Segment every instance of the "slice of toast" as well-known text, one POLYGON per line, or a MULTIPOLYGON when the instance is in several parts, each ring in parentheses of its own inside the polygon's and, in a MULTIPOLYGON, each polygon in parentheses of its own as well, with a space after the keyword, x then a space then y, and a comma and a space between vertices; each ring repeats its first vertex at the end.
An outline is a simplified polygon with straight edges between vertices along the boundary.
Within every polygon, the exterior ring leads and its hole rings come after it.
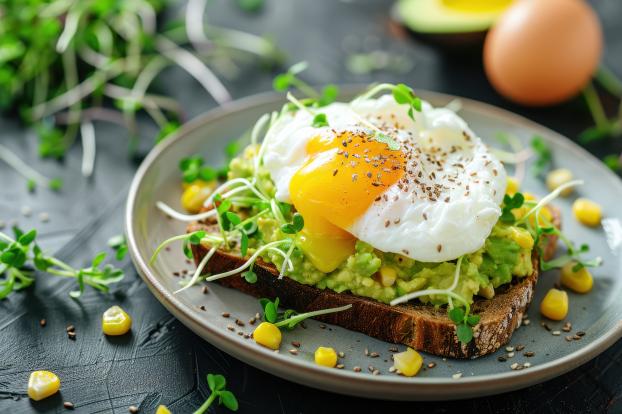
MULTIPOLYGON (((491 300, 477 297, 472 307, 473 313, 481 316, 480 322, 473 328, 474 336, 472 341, 466 345, 459 342, 456 335, 456 325, 448 318, 446 309, 418 303, 391 306, 372 299, 301 284, 286 277, 278 280, 278 271, 275 266, 258 260, 254 267, 258 282, 251 284, 238 275, 220 279, 218 283, 257 297, 279 298, 282 305, 300 312, 304 312, 353 304, 352 309, 319 317, 317 319, 368 335, 388 342, 404 344, 414 349, 445 357, 460 358, 472 358, 492 353, 509 341, 513 332, 519 326, 532 297, 539 274, 539 256, 535 249, 532 258, 534 271, 530 276, 514 279, 512 283, 498 289, 491 300)), ((236 268, 244 264, 245 260, 231 252, 217 251, 209 261, 205 272, 218 273, 236 268)), ((543 251, 546 260, 554 256, 557 240, 557 236, 548 236, 543 251)), ((195 261, 197 265, 208 251, 200 245, 191 245, 195 261)), ((215 224, 191 223, 188 228, 189 232, 203 229, 219 231, 215 224)), ((552 208, 554 225, 560 227, 560 215, 558 210, 552 208)))

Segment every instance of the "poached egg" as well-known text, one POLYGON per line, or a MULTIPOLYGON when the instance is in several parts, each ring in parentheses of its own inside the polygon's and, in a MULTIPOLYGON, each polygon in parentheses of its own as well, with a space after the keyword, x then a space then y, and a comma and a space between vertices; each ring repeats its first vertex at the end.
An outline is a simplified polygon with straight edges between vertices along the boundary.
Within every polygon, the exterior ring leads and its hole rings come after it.
POLYGON ((266 135, 263 163, 275 183, 277 200, 293 204, 306 222, 300 238, 302 251, 320 271, 331 272, 353 253, 356 240, 362 240, 380 251, 400 254, 422 262, 440 262, 452 260, 481 248, 501 214, 500 206, 505 192, 506 174, 503 166, 457 114, 446 108, 434 108, 425 101, 413 120, 407 114, 408 107, 397 103, 389 94, 375 99, 331 104, 318 110, 326 115, 329 126, 318 128, 312 126, 314 113, 301 110, 283 115, 266 135), (399 149, 391 149, 377 138, 380 132, 399 143, 399 149))

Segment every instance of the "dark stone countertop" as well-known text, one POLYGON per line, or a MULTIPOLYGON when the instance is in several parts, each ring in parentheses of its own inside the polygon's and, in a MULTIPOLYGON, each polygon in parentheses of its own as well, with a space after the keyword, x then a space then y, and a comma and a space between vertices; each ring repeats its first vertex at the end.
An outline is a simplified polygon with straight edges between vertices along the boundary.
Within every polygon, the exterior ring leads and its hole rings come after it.
MULTIPOLYGON (((193 411, 208 395, 204 377, 209 372, 224 373, 240 402, 240 412, 266 413, 369 412, 389 411, 507 413, 540 412, 578 413, 593 412, 622 412, 622 344, 618 343, 591 362, 552 381, 504 395, 450 402, 404 403, 358 399, 314 390, 280 379, 241 363, 200 339, 170 315, 149 292, 128 261, 123 265, 128 275, 109 297, 89 292, 79 302, 68 298, 69 283, 42 275, 35 286, 0 302, 0 413, 63 412, 62 401, 73 401, 77 412, 127 412, 130 405, 140 406, 141 412, 152 413, 160 402, 179 414, 193 411), (28 375, 34 369, 51 369, 62 377, 62 393, 35 404, 25 394, 28 375), (101 335, 99 318, 111 304, 120 304, 134 317, 133 335, 110 339, 101 335), (77 340, 68 340, 64 327, 75 324, 77 340), (41 318, 47 319, 47 327, 38 326, 41 318)), ((526 109, 514 105, 497 96, 484 78, 479 55, 450 56, 411 38, 396 35, 389 22, 390 1, 366 0, 270 1, 260 14, 252 17, 239 11, 231 1, 217 0, 208 7, 208 22, 262 34, 270 34, 289 55, 288 62, 308 60, 312 65, 305 77, 312 83, 367 83, 373 81, 401 81, 414 86, 477 99, 515 111, 573 138, 592 121, 580 98, 548 109, 526 109), (363 76, 348 72, 343 59, 351 51, 382 50, 406 63, 406 73, 384 70, 363 76)), ((126 191, 138 163, 127 156, 127 134, 123 129, 100 123, 96 125, 98 153, 95 175, 88 181, 79 176, 81 149, 76 144, 62 164, 37 158, 36 137, 8 116, 0 118, 0 140, 46 174, 64 178, 66 188, 59 194, 40 189, 34 195, 27 192, 24 180, 0 162, 0 220, 9 223, 16 221, 24 228, 38 227, 43 247, 74 264, 83 265, 96 252, 104 248, 109 237, 123 232, 122 216, 126 191), (33 213, 29 218, 21 213, 24 206, 32 207, 33 213), (48 213, 51 221, 43 223, 38 215, 48 213)), ((607 42, 604 60, 617 74, 622 74, 622 3, 616 0, 593 1, 603 23, 607 42)), ((216 106, 196 84, 182 71, 168 70, 159 85, 182 102, 190 118, 216 106)), ((272 75, 253 67, 243 69, 239 77, 225 82, 236 98, 270 89, 272 75)), ((622 150, 620 141, 609 141, 587 148, 598 155, 622 150)), ((147 125, 143 147, 150 143, 155 130, 147 125)))

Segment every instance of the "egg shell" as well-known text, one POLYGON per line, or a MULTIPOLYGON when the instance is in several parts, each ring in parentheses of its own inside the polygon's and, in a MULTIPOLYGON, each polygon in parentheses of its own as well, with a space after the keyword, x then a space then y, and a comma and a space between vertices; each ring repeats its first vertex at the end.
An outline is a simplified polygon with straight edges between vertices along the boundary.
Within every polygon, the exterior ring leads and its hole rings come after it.
POLYGON ((488 78, 497 91, 512 101, 526 105, 541 106, 559 103, 576 95, 587 83, 598 66, 601 55, 603 39, 600 23, 594 11, 582 0, 521 0, 511 7, 496 24, 486 38, 484 49, 484 66, 488 78))

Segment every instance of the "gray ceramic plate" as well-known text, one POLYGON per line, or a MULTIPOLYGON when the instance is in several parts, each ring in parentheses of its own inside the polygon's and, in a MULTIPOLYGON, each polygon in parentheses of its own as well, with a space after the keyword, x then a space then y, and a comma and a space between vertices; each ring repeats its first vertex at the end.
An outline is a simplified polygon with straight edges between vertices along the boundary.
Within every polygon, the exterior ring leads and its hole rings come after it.
MULTIPOLYGON (((274 94, 265 94, 241 100, 213 111, 190 123, 174 137, 155 148, 140 167, 132 184, 127 205, 126 220, 129 248, 136 267, 155 296, 167 309, 193 331, 222 350, 247 363, 278 376, 310 386, 335 392, 374 398, 411 400, 455 399, 504 392, 544 381, 577 367, 606 349, 622 335, 621 266, 618 246, 609 247, 603 229, 589 229, 578 224, 571 215, 571 199, 563 199, 557 202, 563 213, 565 230, 576 241, 589 243, 593 253, 605 258, 604 266, 594 271, 596 288, 587 295, 570 294, 570 310, 567 320, 572 322, 573 331, 556 336, 542 327, 538 307, 545 292, 555 283, 559 275, 555 271, 544 274, 538 285, 532 308, 528 312, 531 323, 517 330, 509 345, 525 345, 525 349, 503 363, 497 357, 508 354, 503 348, 493 355, 468 361, 449 360, 425 354, 425 363, 436 363, 435 368, 422 370, 415 378, 407 378, 390 373, 391 361, 390 344, 334 326, 325 326, 315 321, 308 321, 307 328, 285 333, 280 353, 271 352, 238 334, 252 332, 252 325, 237 326, 234 322, 236 318, 246 322, 260 309, 257 299, 213 284, 208 294, 203 294, 200 285, 173 296, 181 280, 172 273, 193 268, 184 258, 179 246, 162 253, 152 267, 147 262, 155 247, 164 239, 184 232, 184 224, 166 218, 153 205, 160 199, 179 209, 181 191, 177 164, 182 157, 197 153, 203 154, 210 163, 221 165, 225 143, 240 136, 264 113, 281 107, 284 97, 274 94), (328 369, 313 364, 313 352, 319 345, 330 346, 344 353, 343 369, 328 369), (302 343, 298 356, 288 353, 292 340, 302 343), (577 331, 585 331, 583 339, 568 341, 564 337, 577 331), (531 367, 520 370, 510 369, 513 363, 523 364, 527 361, 531 367), (365 348, 380 355, 374 358, 365 355, 365 348), (369 366, 379 370, 380 375, 371 375, 369 366), (229 319, 220 316, 224 311, 232 314, 229 319), (536 352, 532 357, 523 356, 525 351, 536 352), (361 373, 352 371, 355 366, 363 368, 361 373), (227 330, 229 324, 235 331, 227 330)), ((460 113, 481 137, 488 140, 501 130, 519 136, 526 146, 533 134, 540 134, 553 149, 555 165, 569 168, 586 183, 578 193, 601 203, 615 233, 621 216, 622 182, 592 156, 559 134, 511 113, 479 102, 461 99, 463 107, 460 113)), ((421 95, 435 105, 445 105, 455 97, 422 91, 421 95)), ((528 177, 523 189, 539 195, 547 192, 542 182, 528 177)), ((560 331, 563 323, 547 323, 553 331, 560 331)))

